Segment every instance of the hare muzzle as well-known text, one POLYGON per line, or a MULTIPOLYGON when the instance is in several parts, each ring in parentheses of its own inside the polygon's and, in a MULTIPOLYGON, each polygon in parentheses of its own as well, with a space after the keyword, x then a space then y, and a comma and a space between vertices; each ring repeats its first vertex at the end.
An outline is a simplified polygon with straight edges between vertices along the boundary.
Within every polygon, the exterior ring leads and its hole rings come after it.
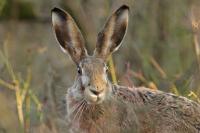
POLYGON ((89 103, 87 104, 98 104, 102 102, 105 98, 106 92, 106 86, 103 85, 107 83, 102 82, 102 85, 92 85, 95 83, 89 83, 87 84, 89 85, 85 86, 84 95, 85 100, 89 103))
POLYGON ((101 91, 95 90, 92 86, 91 88, 90 86, 86 88, 84 92, 85 99, 88 103, 89 104, 97 104, 101 103, 104 99, 105 95, 105 91, 103 90, 99 90, 101 91))

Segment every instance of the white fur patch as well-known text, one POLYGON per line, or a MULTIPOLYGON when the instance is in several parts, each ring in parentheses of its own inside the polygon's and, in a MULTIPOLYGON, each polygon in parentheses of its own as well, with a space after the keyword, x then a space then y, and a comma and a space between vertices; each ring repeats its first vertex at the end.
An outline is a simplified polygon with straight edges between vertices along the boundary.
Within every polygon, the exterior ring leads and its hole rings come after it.
POLYGON ((107 75, 105 74, 102 75, 103 80, 107 83, 107 75))
POLYGON ((58 26, 62 24, 60 17, 54 12, 52 12, 52 20, 53 26, 58 25, 58 26))
POLYGON ((125 21, 123 20, 128 21, 128 13, 129 15, 128 10, 125 10, 122 14, 122 16, 121 14, 119 19, 121 23, 122 22, 125 21))
POLYGON ((59 45, 61 49, 64 53, 68 53, 67 52, 61 45, 59 45))
POLYGON ((83 75, 82 77, 81 75, 82 84, 85 86, 87 86, 89 82, 89 77, 85 75, 83 75))

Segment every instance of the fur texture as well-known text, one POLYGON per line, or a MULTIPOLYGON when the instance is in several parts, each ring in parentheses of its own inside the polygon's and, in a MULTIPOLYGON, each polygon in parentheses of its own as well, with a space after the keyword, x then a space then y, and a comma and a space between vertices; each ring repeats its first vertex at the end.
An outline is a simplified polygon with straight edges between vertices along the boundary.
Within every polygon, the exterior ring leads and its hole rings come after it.
POLYGON ((200 105, 195 102, 183 97, 163 92, 142 87, 134 88, 129 88, 111 84, 107 76, 107 70, 106 61, 110 55, 119 48, 127 30, 128 22, 128 13, 129 9, 127 5, 123 5, 111 15, 101 32, 98 35, 96 48, 93 56, 89 56, 86 51, 83 38, 79 30, 71 16, 66 12, 55 7, 52 11, 52 19, 53 25, 58 42, 59 41, 61 48, 65 51, 67 51, 77 66, 77 76, 73 86, 69 88, 66 96, 67 104, 67 118, 69 125, 69 132, 99 133, 168 133, 200 133, 200 105))

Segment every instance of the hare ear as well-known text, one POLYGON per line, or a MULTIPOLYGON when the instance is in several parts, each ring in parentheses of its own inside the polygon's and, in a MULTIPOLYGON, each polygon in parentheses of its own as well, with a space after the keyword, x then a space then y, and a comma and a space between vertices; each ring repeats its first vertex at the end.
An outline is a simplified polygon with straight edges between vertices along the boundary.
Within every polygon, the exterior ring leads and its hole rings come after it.
POLYGON ((112 14, 113 15, 109 18, 102 31, 98 34, 96 48, 94 54, 94 56, 102 58, 105 60, 106 60, 111 53, 117 50, 120 46, 121 42, 123 39, 125 35, 128 24, 128 21, 129 7, 125 5, 122 6, 112 14))
POLYGON ((79 29, 71 16, 66 12, 58 8, 54 8, 53 10, 52 8, 52 18, 53 28, 55 31, 56 36, 58 41, 59 42, 61 47, 64 52, 68 51, 72 59, 76 64, 79 63, 80 60, 87 56, 87 50, 85 49, 85 45, 83 37, 79 29))

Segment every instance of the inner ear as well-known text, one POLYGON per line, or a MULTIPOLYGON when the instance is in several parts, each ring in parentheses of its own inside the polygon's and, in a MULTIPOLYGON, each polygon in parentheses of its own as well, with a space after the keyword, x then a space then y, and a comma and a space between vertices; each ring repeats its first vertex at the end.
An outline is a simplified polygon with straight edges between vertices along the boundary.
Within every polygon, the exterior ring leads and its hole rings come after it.
POLYGON ((105 60, 108 58, 111 53, 115 51, 119 48, 122 41, 124 37, 127 30, 128 22, 129 7, 125 5, 123 5, 111 15, 105 25, 102 31, 98 34, 96 48, 94 54, 97 57, 103 58, 105 60))

